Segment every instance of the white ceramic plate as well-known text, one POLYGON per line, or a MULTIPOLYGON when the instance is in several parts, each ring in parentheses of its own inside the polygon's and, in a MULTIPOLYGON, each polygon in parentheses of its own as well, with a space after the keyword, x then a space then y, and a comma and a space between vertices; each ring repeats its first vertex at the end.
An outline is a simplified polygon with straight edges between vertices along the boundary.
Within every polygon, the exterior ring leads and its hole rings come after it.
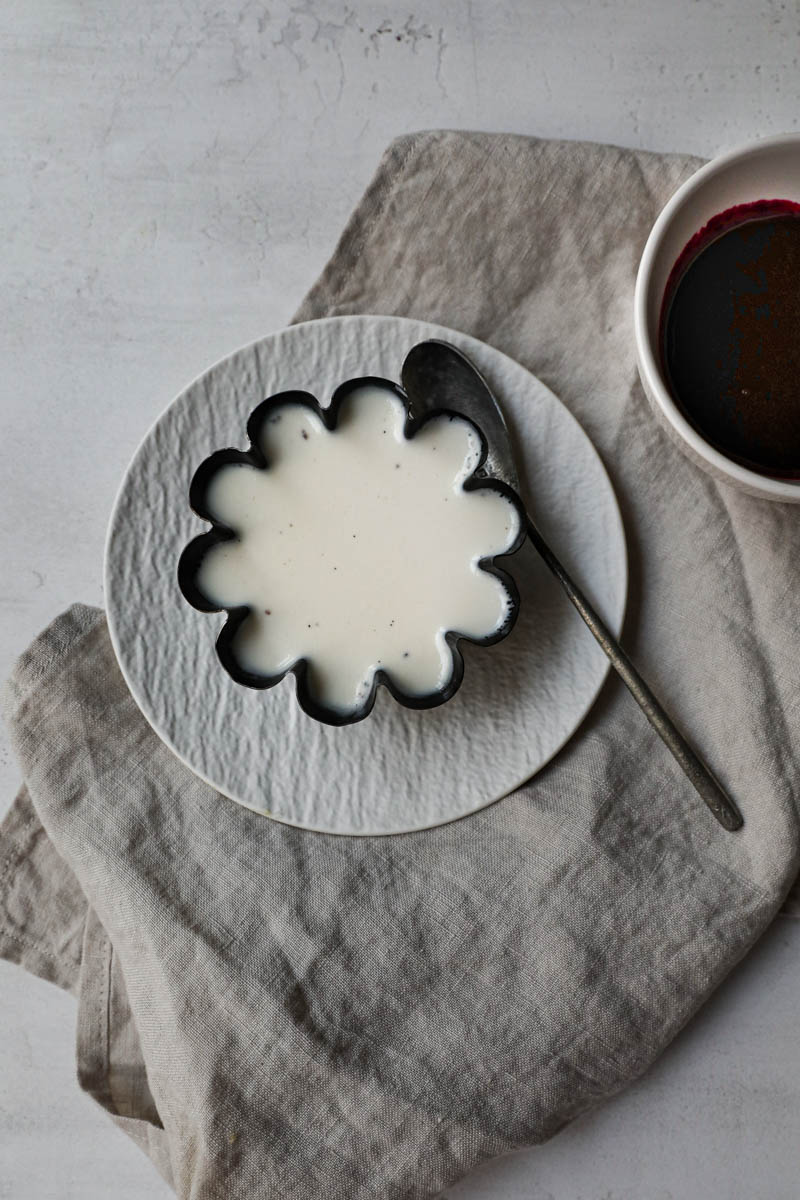
POLYGON ((269 394, 292 388, 308 390, 325 403, 340 382, 366 373, 398 380, 403 358, 414 343, 432 336, 449 340, 469 355, 496 391, 512 428, 529 508, 614 630, 621 630, 628 581, 624 531, 611 484, 589 439, 563 405, 539 380, 503 354, 468 336, 423 322, 380 316, 349 316, 299 324, 271 335, 217 363, 177 397, 145 437, 125 474, 110 522, 104 570, 108 616, 114 649, 132 694, 155 731, 191 769, 231 799, 281 821, 319 832, 365 835, 409 832, 434 826, 468 814, 508 794, 546 764, 576 730, 597 695, 607 671, 606 659, 530 546, 503 562, 516 577, 521 593, 521 613, 512 635, 492 648, 463 644, 466 676, 457 695, 439 708, 421 711, 402 708, 382 688, 372 714, 359 724, 337 728, 317 723, 298 709, 291 675, 275 688, 258 692, 235 683, 219 664, 213 644, 226 614, 203 614, 190 607, 177 588, 177 562, 185 543, 208 527, 188 509, 189 482, 197 466, 216 448, 247 445, 246 417, 269 394))

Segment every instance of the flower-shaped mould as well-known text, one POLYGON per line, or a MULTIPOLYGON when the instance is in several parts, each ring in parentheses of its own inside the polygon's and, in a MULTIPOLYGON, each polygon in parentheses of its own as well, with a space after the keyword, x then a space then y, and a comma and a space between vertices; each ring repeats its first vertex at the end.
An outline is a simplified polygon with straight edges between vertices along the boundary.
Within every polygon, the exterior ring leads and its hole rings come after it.
MULTIPOLYGON (((247 422, 249 450, 221 449, 202 462, 191 481, 189 497, 191 508, 213 528, 195 539, 183 550, 178 567, 178 583, 185 599, 202 612, 227 612, 227 619, 216 641, 218 659, 235 681, 252 688, 272 688, 288 673, 295 674, 298 705, 312 718, 331 725, 344 725, 364 719, 373 707, 379 685, 383 685, 398 702, 410 708, 429 708, 444 703, 456 693, 463 679, 464 663, 457 644, 463 639, 481 645, 495 644, 510 633, 518 613, 519 595, 513 579, 493 563, 495 558, 515 552, 524 540, 523 508, 514 491, 501 481, 482 476, 481 469, 487 454, 486 440, 476 425, 461 414, 442 409, 430 411, 420 419, 412 415, 405 392, 394 382, 375 377, 364 377, 347 381, 336 390, 328 407, 323 408, 310 393, 294 391, 279 393, 258 404, 247 422), (271 608, 256 611, 253 601, 231 604, 231 596, 212 595, 202 576, 218 549, 242 542, 242 534, 213 501, 214 485, 223 469, 235 466, 261 471, 270 471, 270 432, 287 411, 301 413, 312 425, 301 424, 299 434, 307 443, 310 436, 335 433, 351 399, 355 404, 359 390, 376 387, 386 392, 396 410, 397 439, 411 441, 426 430, 431 435, 438 422, 458 421, 473 434, 474 454, 464 460, 464 472, 459 485, 463 493, 494 493, 503 498, 512 517, 503 547, 478 560, 471 575, 485 587, 493 576, 493 589, 504 594, 504 614, 486 636, 457 630, 436 630, 440 655, 445 647, 450 669, 442 671, 436 685, 421 693, 407 688, 376 658, 351 705, 332 704, 319 694, 312 655, 287 656, 275 671, 264 673, 241 661, 247 657, 236 644, 249 632, 246 623, 271 617, 271 608)), ((320 580, 313 582, 314 595, 309 595, 308 629, 316 624, 310 617, 325 607, 323 567, 320 563, 320 580)), ((391 512, 386 519, 385 539, 392 541, 391 512)), ((376 564, 367 561, 360 563, 361 572, 371 572, 376 564)), ((276 560, 275 579, 284 568, 276 560)), ((335 518, 326 512, 326 521, 335 518)))

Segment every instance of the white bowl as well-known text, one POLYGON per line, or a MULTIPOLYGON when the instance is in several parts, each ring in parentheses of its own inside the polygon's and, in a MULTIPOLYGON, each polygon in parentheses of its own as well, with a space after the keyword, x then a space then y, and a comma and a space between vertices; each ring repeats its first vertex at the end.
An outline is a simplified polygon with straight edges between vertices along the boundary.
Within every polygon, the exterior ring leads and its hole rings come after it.
POLYGON ((639 374, 654 412, 672 438, 689 458, 716 478, 735 485, 749 493, 764 498, 800 503, 800 480, 775 479, 738 464, 710 445, 684 417, 671 397, 662 369, 658 345, 660 311, 668 276, 680 252, 693 235, 715 215, 735 205, 763 199, 787 199, 800 203, 800 134, 787 134, 756 141, 722 154, 699 169, 674 194, 660 214, 649 235, 638 270, 634 304, 635 337, 639 374))

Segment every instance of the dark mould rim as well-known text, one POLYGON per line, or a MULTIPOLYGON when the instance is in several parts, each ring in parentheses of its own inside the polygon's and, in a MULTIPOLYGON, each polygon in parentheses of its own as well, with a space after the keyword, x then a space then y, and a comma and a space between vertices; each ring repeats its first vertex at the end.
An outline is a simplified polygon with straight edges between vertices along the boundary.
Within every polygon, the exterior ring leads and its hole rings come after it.
POLYGON ((331 726, 355 724, 370 715, 380 687, 384 686, 398 703, 413 710, 437 707, 453 697, 463 681, 464 661, 458 645, 461 640, 484 646, 494 645, 510 634, 519 614, 520 596, 514 578, 495 564, 495 559, 516 554, 526 538, 524 509, 516 492, 506 482, 481 474, 489 450, 486 438, 474 421, 455 410, 440 408, 427 411, 422 417, 414 417, 407 395, 397 383, 377 376, 363 376, 346 381, 336 388, 329 405, 323 408, 311 393, 292 389, 272 395, 258 404, 247 419, 246 430, 250 443, 249 449, 222 448, 205 459, 194 473, 189 490, 189 506, 201 518, 211 524, 211 529, 190 541, 180 555, 177 574, 179 588, 186 601, 202 613, 227 612, 227 618, 216 640, 216 651, 221 664, 235 682, 253 689, 265 690, 276 686, 289 674, 295 675, 297 705, 311 718, 331 726), (409 441, 431 420, 443 417, 467 422, 479 437, 480 451, 477 464, 462 484, 465 491, 491 490, 510 501, 518 516, 518 533, 507 551, 480 559, 477 566, 499 580, 509 597, 508 616, 493 634, 480 639, 449 630, 444 637, 451 651, 452 671, 446 683, 428 694, 416 695, 404 692, 382 667, 375 671, 368 695, 356 708, 345 712, 327 707, 315 699, 308 686, 308 659, 300 658, 277 675, 267 676, 246 671, 235 659, 232 647, 238 629, 252 611, 249 605, 227 608, 210 602, 196 584, 196 575, 207 552, 220 542, 238 540, 237 532, 211 516, 206 503, 208 487, 216 472, 227 464, 247 464, 264 471, 270 466, 258 444, 258 435, 273 411, 290 404, 305 407, 321 420, 326 429, 332 432, 337 428, 340 408, 351 392, 372 384, 389 390, 402 401, 405 412, 403 435, 409 441))

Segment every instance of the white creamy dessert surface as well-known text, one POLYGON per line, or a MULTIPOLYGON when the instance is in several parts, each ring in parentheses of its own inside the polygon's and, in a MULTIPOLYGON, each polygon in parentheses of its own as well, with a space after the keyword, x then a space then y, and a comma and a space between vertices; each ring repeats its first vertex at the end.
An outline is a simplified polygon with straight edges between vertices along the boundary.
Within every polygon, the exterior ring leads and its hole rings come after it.
POLYGON ((519 518, 515 505, 495 490, 462 488, 479 461, 480 440, 471 424, 459 418, 435 417, 410 439, 404 436, 405 408, 391 389, 370 383, 354 390, 344 401, 332 432, 309 407, 290 402, 272 411, 260 431, 259 446, 269 466, 263 470, 245 463, 222 465, 206 488, 208 513, 237 534, 236 540, 216 544, 204 557, 196 579, 201 592, 222 609, 246 605, 253 610, 237 632, 232 649, 243 670, 266 677, 279 675, 303 657, 309 662, 308 689, 321 704, 344 713, 356 709, 368 695, 375 671, 381 667, 404 693, 419 697, 442 689, 452 674, 452 655, 444 637, 448 630, 478 640, 497 634, 510 614, 511 598, 501 581, 478 566, 480 560, 507 552, 518 538, 519 518))

